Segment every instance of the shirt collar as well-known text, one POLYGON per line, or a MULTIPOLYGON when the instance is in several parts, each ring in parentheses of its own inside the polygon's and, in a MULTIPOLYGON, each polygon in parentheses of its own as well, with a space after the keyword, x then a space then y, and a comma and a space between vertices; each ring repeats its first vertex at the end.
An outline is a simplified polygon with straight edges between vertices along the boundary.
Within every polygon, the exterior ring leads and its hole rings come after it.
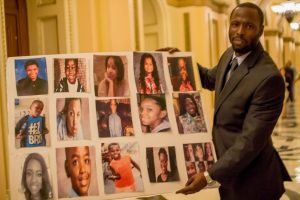
POLYGON ((244 54, 240 56, 236 56, 235 51, 232 58, 232 61, 235 57, 237 59, 238 65, 240 65, 252 51, 248 51, 250 52, 244 54))

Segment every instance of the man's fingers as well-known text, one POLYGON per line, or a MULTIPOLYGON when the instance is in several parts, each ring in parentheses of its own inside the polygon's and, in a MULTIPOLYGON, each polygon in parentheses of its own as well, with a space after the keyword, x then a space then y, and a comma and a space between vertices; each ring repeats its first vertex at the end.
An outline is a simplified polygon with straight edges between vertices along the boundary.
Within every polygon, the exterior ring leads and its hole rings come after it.
POLYGON ((187 186, 183 188, 177 191, 176 190, 176 194, 180 194, 178 193, 185 194, 186 195, 191 194, 195 192, 192 188, 191 186, 187 186))

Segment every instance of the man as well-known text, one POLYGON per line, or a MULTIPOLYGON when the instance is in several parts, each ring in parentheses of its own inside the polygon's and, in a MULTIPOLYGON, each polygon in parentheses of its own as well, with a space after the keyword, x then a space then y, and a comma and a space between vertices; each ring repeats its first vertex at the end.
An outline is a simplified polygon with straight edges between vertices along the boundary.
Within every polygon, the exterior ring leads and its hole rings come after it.
POLYGON ((222 200, 251 200, 255 199, 268 200, 278 200, 285 191, 283 183, 284 180, 291 180, 278 154, 272 145, 271 134, 281 112, 284 98, 284 82, 276 66, 268 54, 264 51, 259 39, 263 32, 264 28, 264 17, 260 8, 254 4, 250 3, 242 3, 233 10, 230 17, 229 37, 232 45, 222 56, 217 66, 209 70, 199 65, 199 71, 201 78, 202 87, 215 91, 215 107, 212 132, 218 160, 213 166, 203 173, 201 172, 189 179, 185 187, 176 193, 190 194, 199 191, 215 180, 221 184, 219 191, 222 200), (237 68, 232 72, 229 80, 225 84, 226 74, 226 68, 231 62, 232 58, 237 58, 237 68))
POLYGON ((39 66, 36 60, 29 59, 25 64, 24 67, 27 74, 28 75, 24 78, 17 81, 17 95, 19 96, 32 95, 36 95, 47 94, 48 92, 48 85, 47 81, 42 79, 38 77, 39 70, 39 66))
POLYGON ((81 122, 81 117, 82 113, 81 108, 81 99, 79 98, 66 98, 64 107, 62 111, 58 114, 57 119, 57 127, 58 139, 61 140, 77 140, 84 139, 83 134, 83 132, 81 122))
POLYGON ((83 146, 81 147, 69 147, 65 148, 66 157, 65 164, 65 170, 67 175, 71 180, 72 187, 69 192, 69 197, 88 196, 89 189, 91 176, 91 163, 89 147, 87 146, 83 146))
POLYGON ((81 85, 79 80, 77 79, 78 67, 78 59, 72 58, 68 58, 70 59, 65 59, 65 71, 66 77, 65 77, 62 79, 60 81, 57 87, 56 86, 55 92, 83 92, 85 91, 83 86, 81 85))
POLYGON ((288 85, 287 84, 288 95, 287 102, 292 101, 290 102, 294 102, 294 85, 295 71, 291 61, 288 61, 285 66, 284 68, 285 74, 285 80, 288 85))

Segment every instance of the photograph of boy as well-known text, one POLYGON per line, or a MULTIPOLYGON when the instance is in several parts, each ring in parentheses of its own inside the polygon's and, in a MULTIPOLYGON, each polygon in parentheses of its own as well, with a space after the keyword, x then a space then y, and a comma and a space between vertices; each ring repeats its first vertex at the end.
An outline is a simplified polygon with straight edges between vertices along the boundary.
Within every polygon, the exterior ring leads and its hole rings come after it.
POLYGON ((30 153, 26 158, 23 165, 21 182, 22 190, 24 194, 26 200, 48 200, 53 199, 53 193, 49 175, 48 172, 50 171, 47 166, 46 162, 42 155, 38 153, 30 153))
POLYGON ((165 90, 166 92, 166 86, 164 76, 163 65, 163 61, 162 54, 160 53, 150 53, 134 52, 133 57, 134 55, 134 70, 136 82, 137 90, 138 93, 145 94, 160 94, 164 93, 165 90))
POLYGON ((95 157, 95 151, 94 147, 84 146, 79 146, 75 147, 69 147, 56 149, 57 169, 58 196, 58 198, 69 198, 83 196, 94 196, 98 195, 97 178, 96 172, 95 157))
POLYGON ((89 104, 87 98, 58 98, 56 102, 57 114, 57 136, 58 140, 75 140, 90 139, 89 110, 89 104))
POLYGON ((54 61, 54 84, 55 92, 86 92, 87 90, 87 77, 86 73, 87 69, 86 63, 86 59, 82 58, 55 58, 54 61))
POLYGON ((38 95, 47 94, 48 92, 47 72, 46 65, 46 59, 44 58, 35 58, 33 59, 29 59, 15 60, 15 71, 16 83, 17 95, 19 96, 34 95, 38 95))
POLYGON ((98 127, 98 136, 101 137, 113 137, 130 136, 134 136, 133 124, 132 121, 131 110, 130 99, 125 98, 127 99, 120 99, 100 100, 96 100, 97 125, 98 127))
POLYGON ((198 133, 208 132, 207 131, 207 129, 205 120, 202 107, 201 98, 199 92, 191 92, 189 93, 173 93, 173 99, 175 114, 177 121, 178 132, 181 134, 198 133))
POLYGON ((137 94, 138 103, 139 109, 139 115, 142 131, 144 133, 153 133, 166 132, 170 131, 171 128, 170 123, 168 118, 168 114, 166 104, 165 95, 162 94, 158 95, 137 94))
POLYGON ((177 165, 176 155, 174 146, 169 146, 171 147, 150 147, 146 148, 146 152, 148 173, 150 182, 154 183, 179 181, 179 177, 177 165))
POLYGON ((128 62, 126 56, 110 55, 94 55, 94 79, 98 79, 93 81, 98 83, 98 85, 95 85, 95 95, 101 97, 127 97, 130 95, 129 90, 128 75, 127 68, 128 62))
POLYGON ((167 57, 171 81, 173 87, 173 91, 179 91, 181 92, 192 91, 196 90, 194 76, 192 63, 192 59, 189 55, 189 57, 167 57))
POLYGON ((50 145, 50 138, 48 135, 49 132, 46 125, 45 110, 45 105, 43 101, 38 99, 15 99, 16 121, 15 130, 16 148, 23 147, 35 147, 46 146, 50 145))
MULTIPOLYGON (((106 178, 113 181, 114 185, 104 180, 104 184, 110 184, 105 186, 106 192, 110 191, 115 193, 132 192, 140 192, 144 190, 143 185, 141 171, 140 166, 138 161, 139 155, 139 151, 137 142, 132 143, 116 143, 102 144, 102 146, 108 145, 108 155, 104 155, 108 158, 102 160, 103 166, 110 167, 109 169, 110 171, 104 179, 106 178), (113 188, 107 188, 110 187, 115 187, 113 188)), ((103 169, 104 173, 107 169, 103 169)))
POLYGON ((214 163, 215 161, 213 154, 212 146, 211 142, 208 142, 204 143, 194 143, 184 144, 183 146, 185 162, 187 175, 188 177, 189 178, 195 174, 194 171, 199 172, 203 172, 210 168, 214 163))

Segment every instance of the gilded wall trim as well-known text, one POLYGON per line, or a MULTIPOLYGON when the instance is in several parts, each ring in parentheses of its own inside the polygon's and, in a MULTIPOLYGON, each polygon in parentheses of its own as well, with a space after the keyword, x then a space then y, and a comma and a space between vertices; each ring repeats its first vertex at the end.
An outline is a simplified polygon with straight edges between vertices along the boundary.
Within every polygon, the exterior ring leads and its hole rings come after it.
POLYGON ((292 42, 292 43, 296 40, 292 37, 283 37, 283 42, 292 42))
POLYGON ((172 6, 179 7, 196 6, 204 6, 209 7, 214 11, 220 13, 227 13, 227 8, 228 10, 229 4, 226 2, 222 2, 214 0, 167 0, 167 3, 172 6))
POLYGON ((278 30, 273 30, 275 29, 271 30, 265 30, 264 32, 264 36, 279 36, 280 34, 278 30))
POLYGON ((6 142, 8 138, 7 112, 6 93, 6 62, 7 56, 6 35, 5 20, 4 1, 0 0, 0 171, 1 169, 0 174, 2 180, 0 186, 0 194, 3 198, 4 199, 8 199, 9 194, 8 183, 7 158, 7 142, 6 142))

